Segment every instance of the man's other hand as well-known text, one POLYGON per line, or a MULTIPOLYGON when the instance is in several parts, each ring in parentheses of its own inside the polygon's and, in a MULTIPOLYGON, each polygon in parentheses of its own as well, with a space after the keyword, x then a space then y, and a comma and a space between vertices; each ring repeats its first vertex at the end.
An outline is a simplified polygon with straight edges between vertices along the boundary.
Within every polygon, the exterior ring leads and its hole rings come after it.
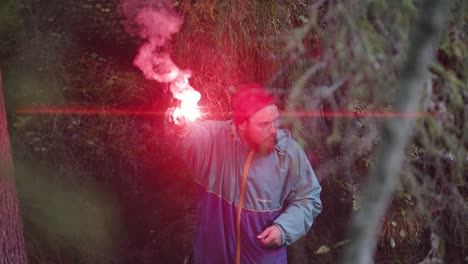
POLYGON ((274 225, 272 225, 264 230, 261 234, 257 236, 263 246, 271 248, 272 247, 277 247, 281 246, 282 236, 278 226, 274 225))

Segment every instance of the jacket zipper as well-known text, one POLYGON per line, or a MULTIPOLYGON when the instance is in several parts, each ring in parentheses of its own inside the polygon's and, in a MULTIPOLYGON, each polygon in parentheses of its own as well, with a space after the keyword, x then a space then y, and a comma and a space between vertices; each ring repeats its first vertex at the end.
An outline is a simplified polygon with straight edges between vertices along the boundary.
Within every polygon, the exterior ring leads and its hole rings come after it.
POLYGON ((242 178, 241 189, 238 207, 237 214, 236 225, 237 237, 236 235, 237 240, 236 255, 236 264, 240 264, 241 237, 240 230, 240 224, 242 208, 245 194, 245 189, 247 177, 250 165, 254 152, 254 150, 251 150, 247 158, 242 178))

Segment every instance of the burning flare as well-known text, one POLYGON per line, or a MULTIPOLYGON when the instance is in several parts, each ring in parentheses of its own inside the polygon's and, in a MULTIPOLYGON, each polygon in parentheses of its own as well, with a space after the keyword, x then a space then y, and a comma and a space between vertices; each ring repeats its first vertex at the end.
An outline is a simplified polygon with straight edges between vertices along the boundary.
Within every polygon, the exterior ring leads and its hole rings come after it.
POLYGON ((147 7, 142 9, 136 16, 134 21, 137 23, 140 29, 140 36, 149 40, 140 47, 138 55, 134 59, 134 65, 142 70, 146 78, 164 83, 170 83, 170 87, 173 97, 181 101, 180 106, 177 111, 177 115, 182 115, 190 121, 194 121, 201 116, 199 109, 197 104, 201 97, 200 93, 191 86, 188 79, 191 77, 191 70, 180 70, 172 60, 167 52, 165 52, 164 47, 169 40, 171 35, 179 31, 180 27, 183 23, 183 19, 171 10, 157 9, 147 7))

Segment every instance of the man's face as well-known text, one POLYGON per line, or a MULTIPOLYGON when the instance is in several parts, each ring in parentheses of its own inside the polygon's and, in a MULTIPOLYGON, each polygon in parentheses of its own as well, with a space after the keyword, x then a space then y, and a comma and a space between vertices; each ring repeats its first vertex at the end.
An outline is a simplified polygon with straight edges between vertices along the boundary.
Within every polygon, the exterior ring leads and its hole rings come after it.
POLYGON ((277 142, 276 134, 279 123, 279 113, 278 109, 276 105, 268 105, 258 111, 245 121, 241 128, 244 130, 244 137, 248 144, 258 152, 262 154, 267 154, 274 150, 274 148, 277 142))

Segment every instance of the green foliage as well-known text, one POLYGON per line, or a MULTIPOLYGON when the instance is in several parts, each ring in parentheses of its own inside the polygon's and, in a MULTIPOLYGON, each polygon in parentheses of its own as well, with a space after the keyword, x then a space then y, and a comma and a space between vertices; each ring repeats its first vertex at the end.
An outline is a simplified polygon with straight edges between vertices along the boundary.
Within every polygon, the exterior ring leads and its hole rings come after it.
MULTIPOLYGON (((31 262, 38 263, 40 258, 47 258, 43 251, 56 251, 56 255, 62 249, 77 251, 83 261, 97 263, 109 263, 113 256, 118 250, 116 241, 121 227, 117 217, 117 208, 114 201, 101 190, 80 180, 89 179, 74 168, 66 165, 55 167, 54 171, 42 169, 37 167, 33 168, 24 163, 16 164, 17 186, 17 191, 23 210, 25 232, 29 246, 37 247, 30 257, 31 262), (45 245, 40 241, 47 241, 45 245), (65 182, 71 180, 75 182, 65 182)), ((52 263, 53 259, 49 259, 46 263, 52 263)))
MULTIPOLYGON (((298 16, 307 17, 307 5, 299 1, 264 1, 260 2, 250 1, 180 1, 178 5, 185 20, 182 30, 174 37, 172 50, 175 61, 180 65, 193 71, 191 82, 195 88, 202 91, 202 97, 208 98, 206 103, 211 110, 223 113, 224 118, 228 117, 229 110, 230 87, 236 87, 240 84, 248 82, 267 82, 287 59, 283 54, 282 45, 288 41, 288 30, 300 23, 298 16)), ((280 88, 285 89, 284 83, 280 88)))
POLYGON ((0 36, 2 37, 2 41, 0 41, 0 59, 12 52, 14 52, 15 44, 15 32, 21 29, 22 22, 22 18, 20 14, 20 7, 17 1, 10 0, 0 2, 0 36))
MULTIPOLYGON (((299 47, 286 49, 296 53, 297 76, 289 91, 288 110, 344 112, 348 111, 363 114, 391 111, 395 91, 399 84, 400 66, 405 59, 411 25, 418 13, 422 1, 368 1, 364 4, 358 1, 348 1, 341 3, 326 3, 320 8, 313 9, 308 24, 302 27, 303 31, 295 30, 296 39, 304 39, 307 34, 315 34, 319 36, 322 54, 318 60, 310 57, 304 64, 304 54, 300 48, 301 42, 294 42, 299 47)), ((437 62, 432 66, 419 111, 430 113, 432 117, 418 119, 413 141, 407 151, 399 190, 386 218, 382 232, 382 248, 410 248, 407 244, 418 245, 422 238, 422 230, 434 224, 447 227, 444 232, 450 229, 446 225, 449 221, 462 221, 463 217, 455 212, 461 210, 459 197, 466 197, 466 184, 464 178, 466 174, 467 140, 463 135, 466 130, 466 106, 468 99, 466 80, 467 53, 466 38, 466 2, 455 1, 453 12, 439 43, 435 43, 437 62), (434 207, 433 202, 440 197, 444 188, 453 190, 449 196, 458 201, 454 204, 443 203, 442 207, 451 213, 442 218, 435 218, 427 208, 434 207), (403 210, 411 213, 403 216, 398 213, 407 204, 398 198, 404 193, 416 197, 411 208, 403 210), (444 187, 440 188, 441 181, 444 187)), ((300 140, 318 152, 323 150, 321 160, 327 176, 346 183, 337 185, 360 184, 364 181, 373 162, 375 147, 380 141, 380 119, 372 117, 336 118, 326 120, 332 130, 324 135, 322 127, 311 124, 324 122, 316 118, 304 119, 292 123, 295 128, 296 136, 303 136, 300 140), (338 165, 341 169, 329 169, 338 165)), ((349 203, 356 210, 359 206, 359 192, 355 192, 349 203)), ((464 234, 459 228, 457 234, 464 234)), ((331 244, 327 240, 322 244, 331 244)), ((464 235, 458 235, 459 240, 464 235)))
POLYGON ((336 249, 345 245, 350 241, 348 240, 343 240, 345 241, 340 241, 338 242, 331 248, 325 245, 320 246, 320 248, 314 253, 318 255, 330 253, 332 250, 336 249))

